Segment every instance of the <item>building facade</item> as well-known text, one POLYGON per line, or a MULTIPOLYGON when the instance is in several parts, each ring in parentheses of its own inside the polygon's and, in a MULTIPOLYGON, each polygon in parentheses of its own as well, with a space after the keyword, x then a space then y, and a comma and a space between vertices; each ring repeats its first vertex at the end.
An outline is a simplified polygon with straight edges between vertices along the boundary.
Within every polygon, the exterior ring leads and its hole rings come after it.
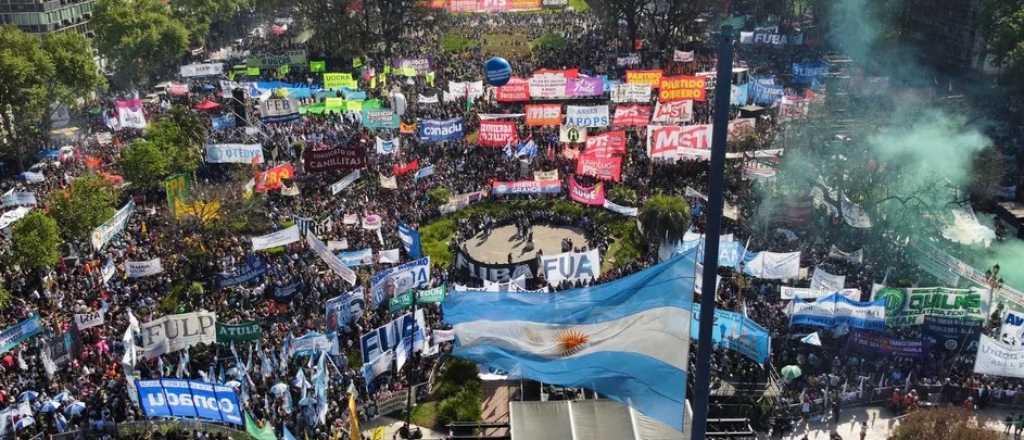
POLYGON ((74 31, 82 33, 92 38, 92 31, 89 23, 93 15, 95 0, 0 0, 0 25, 13 25, 25 32, 35 34, 44 34, 53 32, 74 31))

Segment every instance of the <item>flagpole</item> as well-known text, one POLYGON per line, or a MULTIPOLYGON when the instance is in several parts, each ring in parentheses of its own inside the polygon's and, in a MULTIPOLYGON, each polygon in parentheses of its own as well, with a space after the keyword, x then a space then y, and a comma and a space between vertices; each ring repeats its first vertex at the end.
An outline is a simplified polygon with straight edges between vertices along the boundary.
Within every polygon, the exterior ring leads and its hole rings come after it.
POLYGON ((712 331, 714 316, 716 284, 716 277, 718 269, 718 256, 723 208, 724 178, 724 165, 730 101, 732 65, 732 27, 727 25, 722 27, 719 36, 718 58, 714 109, 715 107, 710 166, 709 191, 705 235, 704 263, 697 361, 696 366, 696 380, 693 397, 693 409, 692 440, 704 440, 706 434, 709 397, 710 364, 712 331))

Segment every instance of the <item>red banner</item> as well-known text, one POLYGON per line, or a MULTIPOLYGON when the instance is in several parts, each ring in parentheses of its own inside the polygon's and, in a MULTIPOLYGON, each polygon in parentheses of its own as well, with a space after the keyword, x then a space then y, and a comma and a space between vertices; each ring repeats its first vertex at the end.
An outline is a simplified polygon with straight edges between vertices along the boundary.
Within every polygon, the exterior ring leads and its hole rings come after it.
POLYGON ((598 135, 590 136, 587 140, 586 145, 586 149, 581 157, 600 158, 609 158, 616 154, 624 154, 626 151, 626 136, 623 130, 606 132, 598 135))
POLYGON ((650 105, 617 105, 613 120, 613 126, 620 127, 638 127, 647 126, 650 120, 652 110, 650 105))
POLYGON ((526 102, 530 100, 529 85, 528 80, 521 78, 511 78, 506 85, 498 87, 496 93, 496 100, 501 103, 518 102, 526 102))
POLYGON ((266 192, 270 190, 280 189, 283 185, 282 180, 294 178, 294 168, 290 163, 271 168, 264 172, 256 172, 254 191, 259 192, 266 192))
POLYGON ((490 147, 503 147, 510 143, 518 143, 518 137, 517 126, 514 121, 492 120, 481 120, 477 141, 478 145, 490 147))
POLYGON ((542 75, 546 74, 561 75, 566 78, 573 79, 579 77, 579 68, 573 68, 571 69, 558 70, 552 69, 540 69, 534 72, 534 75, 542 75))
POLYGON ((394 164, 392 168, 393 174, 395 176, 401 176, 417 170, 419 168, 418 159, 403 165, 394 164))
POLYGON ((708 158, 711 141, 711 124, 704 125, 655 127, 648 129, 648 155, 652 158, 664 158, 679 159, 684 157, 693 158, 708 158))
POLYGON ((604 187, 603 183, 598 183, 591 187, 584 187, 578 184, 574 177, 570 176, 569 183, 569 192, 572 200, 588 205, 597 206, 603 206, 605 201, 604 187))
POLYGON ((621 180, 621 170, 622 158, 618 157, 598 158, 585 155, 579 157, 575 174, 591 176, 601 180, 608 180, 617 182, 621 180))
POLYGON ((526 122, 528 126, 536 126, 561 125, 561 104, 534 104, 525 106, 526 122))
POLYGON ((660 102, 668 102, 688 100, 702 101, 706 101, 706 79, 702 77, 692 76, 675 76, 671 77, 661 78, 659 97, 660 102))

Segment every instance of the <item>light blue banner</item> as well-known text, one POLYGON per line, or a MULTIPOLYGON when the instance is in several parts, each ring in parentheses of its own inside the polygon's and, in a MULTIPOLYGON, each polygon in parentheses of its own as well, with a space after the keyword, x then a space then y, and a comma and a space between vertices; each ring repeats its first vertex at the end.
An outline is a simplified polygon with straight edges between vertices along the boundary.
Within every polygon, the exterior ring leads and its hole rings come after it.
POLYGON ((797 298, 791 304, 791 324, 828 328, 833 328, 845 325, 851 328, 880 331, 884 330, 886 311, 884 299, 867 302, 860 302, 851 300, 839 294, 835 293, 812 301, 803 301, 797 298))
MULTIPOLYGON (((735 351, 760 364, 764 363, 770 355, 770 336, 767 330, 752 320, 738 313, 716 308, 714 314, 714 322, 712 334, 712 339, 715 346, 735 351)), ((700 304, 694 303, 690 337, 695 341, 699 338, 699 320, 701 311, 700 304)))
POLYGON ((42 327, 40 319, 38 315, 34 314, 28 318, 0 332, 0 354, 5 353, 9 351, 25 341, 37 335, 42 332, 42 327))

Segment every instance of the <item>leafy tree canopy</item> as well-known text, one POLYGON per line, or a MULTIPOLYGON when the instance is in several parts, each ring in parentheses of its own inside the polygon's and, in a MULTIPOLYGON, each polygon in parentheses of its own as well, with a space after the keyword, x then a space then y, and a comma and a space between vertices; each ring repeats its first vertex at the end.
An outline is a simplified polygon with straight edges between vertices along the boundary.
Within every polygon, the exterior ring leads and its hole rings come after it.
POLYGON ((95 17, 92 22, 96 29, 96 43, 100 52, 113 62, 116 81, 122 85, 148 81, 155 73, 175 65, 188 48, 189 32, 183 23, 174 15, 169 7, 157 0, 99 0, 96 4, 95 17))
POLYGON ((51 215, 58 223, 63 239, 72 240, 86 239, 94 228, 98 226, 111 217, 115 211, 114 205, 117 200, 117 191, 111 184, 101 177, 96 175, 89 175, 77 178, 67 190, 52 192, 47 200, 47 206, 51 215))
POLYGON ((690 212, 690 207, 686 200, 678 196, 658 194, 651 197, 644 203, 639 214, 639 219, 643 227, 643 232, 655 242, 667 241, 674 242, 681 240, 688 229, 691 217, 690 212))
POLYGON ((15 260, 22 268, 42 270, 54 267, 61 257, 58 248, 61 241, 56 221, 39 210, 34 210, 16 223, 13 227, 13 252, 15 260))

